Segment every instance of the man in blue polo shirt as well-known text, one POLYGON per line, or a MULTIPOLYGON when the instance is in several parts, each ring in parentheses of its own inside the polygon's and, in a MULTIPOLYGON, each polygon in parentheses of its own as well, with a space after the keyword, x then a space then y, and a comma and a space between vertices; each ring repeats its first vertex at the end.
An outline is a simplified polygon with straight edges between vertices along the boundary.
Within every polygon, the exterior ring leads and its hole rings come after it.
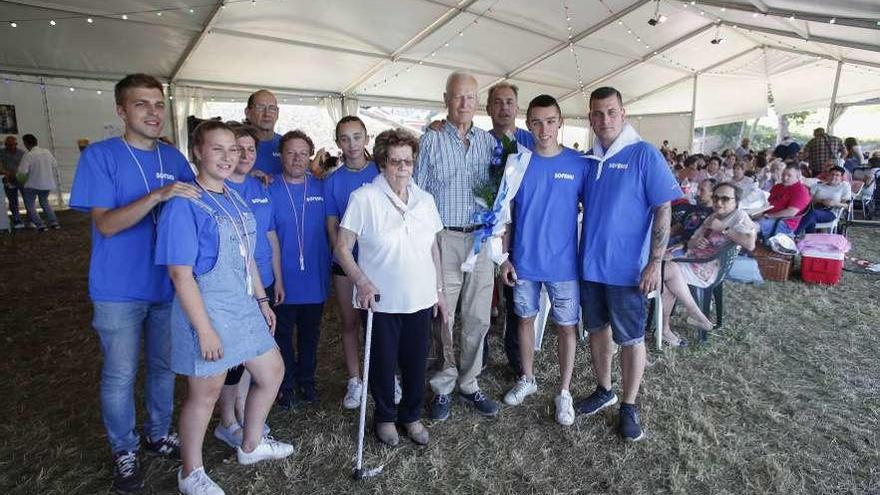
POLYGON ((581 303, 585 316, 585 326, 590 335, 590 349, 593 368, 598 384, 594 393, 574 405, 578 413, 591 415, 616 403, 618 399, 611 389, 612 340, 622 347, 622 386, 623 398, 620 408, 619 432, 626 441, 636 441, 644 438, 635 404, 645 365, 644 331, 647 313, 647 294, 661 287, 661 265, 669 237, 671 210, 670 201, 681 197, 681 191, 665 160, 656 148, 642 140, 626 121, 621 94, 615 88, 605 87, 593 91, 590 97, 590 123, 596 138, 594 146, 587 154, 583 203, 584 211, 580 250, 581 286, 581 303))
MULTIPOLYGON (((531 151, 535 145, 535 140, 530 131, 516 127, 516 118, 519 112, 518 101, 518 87, 508 82, 499 82, 488 89, 486 110, 492 121, 492 128, 489 132, 496 139, 496 143, 500 145, 502 136, 507 135, 531 151)), ((519 317, 515 314, 513 288, 505 284, 502 288, 506 308, 505 315, 504 347, 509 367, 517 377, 522 375, 522 362, 519 349, 519 317)), ((488 362, 488 341, 484 347, 484 362, 488 362)))
POLYGON ((154 264, 156 225, 161 205, 173 197, 199 198, 200 191, 184 181, 193 181, 194 175, 186 159, 178 150, 159 141, 166 116, 165 99, 161 83, 150 75, 135 74, 124 77, 115 87, 117 113, 125 124, 124 136, 93 143, 82 151, 71 190, 70 207, 92 213, 92 246, 89 275, 89 290, 94 309, 93 325, 99 336, 104 359, 100 391, 103 419, 114 458, 114 488, 121 492, 137 491, 144 485, 137 457, 141 440, 135 429, 135 402, 134 385, 137 375, 141 342, 143 337, 146 372, 145 395, 147 417, 143 428, 146 435, 146 449, 149 453, 176 458, 180 456, 177 435, 170 432, 175 376, 170 369, 170 309, 173 292, 166 268, 154 264))
MULTIPOLYGON (((513 201, 512 229, 514 236, 512 256, 501 265, 502 281, 513 287, 515 312, 518 317, 519 349, 522 360, 522 375, 503 400, 509 405, 517 405, 537 390, 533 369, 535 337, 534 320, 539 311, 542 286, 546 288, 552 303, 552 318, 557 323, 560 376, 560 391, 555 400, 557 422, 565 426, 573 424, 575 415, 569 390, 576 348, 575 329, 579 319, 577 238, 578 222, 578 205, 582 196, 585 160, 581 154, 558 144, 558 133, 562 122, 561 111, 556 100, 547 94, 532 99, 527 112, 527 124, 535 138, 534 152, 513 201)), ((506 232, 504 244, 510 243, 506 232)))
POLYGON ((257 145, 257 156, 254 168, 255 175, 265 174, 271 177, 281 173, 281 156, 279 145, 281 136, 274 131, 279 115, 279 109, 276 97, 273 93, 265 89, 261 89, 250 95, 248 99, 245 114, 248 123, 258 130, 259 141, 257 145))

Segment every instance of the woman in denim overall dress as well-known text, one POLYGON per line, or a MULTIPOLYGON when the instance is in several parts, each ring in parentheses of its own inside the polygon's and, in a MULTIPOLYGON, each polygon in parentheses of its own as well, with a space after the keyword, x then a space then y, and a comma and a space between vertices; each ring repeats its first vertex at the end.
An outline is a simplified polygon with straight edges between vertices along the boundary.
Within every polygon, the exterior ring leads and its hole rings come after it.
POLYGON ((233 132, 225 123, 205 122, 194 131, 193 151, 200 169, 194 185, 202 191, 201 199, 175 198, 165 206, 159 223, 156 253, 156 264, 167 265, 176 293, 172 308, 171 369, 187 377, 188 392, 180 414, 181 457, 183 464, 178 475, 178 487, 182 494, 223 495, 223 490, 203 471, 202 444, 228 369, 243 363, 254 379, 246 404, 243 442, 236 452, 239 463, 250 464, 264 460, 285 458, 294 452, 293 446, 262 436, 264 422, 278 390, 283 374, 283 363, 272 336, 275 318, 265 294, 253 256, 256 229, 254 216, 240 196, 223 184, 238 164, 239 152, 233 132))

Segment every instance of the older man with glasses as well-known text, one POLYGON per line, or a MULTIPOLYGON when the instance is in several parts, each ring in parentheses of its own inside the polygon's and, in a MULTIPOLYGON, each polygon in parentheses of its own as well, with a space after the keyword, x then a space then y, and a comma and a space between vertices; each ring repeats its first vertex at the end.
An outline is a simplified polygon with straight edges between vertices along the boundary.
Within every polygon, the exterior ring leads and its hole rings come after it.
POLYGON ((276 97, 273 93, 262 88, 249 96, 245 113, 247 122, 258 130, 259 143, 257 149, 257 157, 254 167, 255 175, 265 174, 273 176, 281 173, 281 157, 279 147, 281 136, 274 131, 279 115, 279 109, 276 97))

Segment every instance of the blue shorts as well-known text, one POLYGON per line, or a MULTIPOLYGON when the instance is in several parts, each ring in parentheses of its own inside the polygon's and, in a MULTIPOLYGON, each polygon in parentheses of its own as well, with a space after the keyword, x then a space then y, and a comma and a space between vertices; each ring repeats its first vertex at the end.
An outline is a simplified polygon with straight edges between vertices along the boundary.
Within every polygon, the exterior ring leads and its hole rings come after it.
POLYGON ((581 281, 580 290, 581 304, 585 317, 585 327, 587 332, 592 333, 600 331, 610 323, 614 342, 621 346, 631 346, 644 342, 645 328, 647 317, 647 298, 640 290, 638 286, 617 286, 587 281, 581 281))
POLYGON ((579 308, 578 284, 577 280, 554 282, 538 282, 518 279, 514 288, 514 313, 521 318, 533 318, 538 314, 540 305, 541 287, 545 287, 551 302, 551 318, 558 325, 577 325, 579 318, 578 312, 579 308))

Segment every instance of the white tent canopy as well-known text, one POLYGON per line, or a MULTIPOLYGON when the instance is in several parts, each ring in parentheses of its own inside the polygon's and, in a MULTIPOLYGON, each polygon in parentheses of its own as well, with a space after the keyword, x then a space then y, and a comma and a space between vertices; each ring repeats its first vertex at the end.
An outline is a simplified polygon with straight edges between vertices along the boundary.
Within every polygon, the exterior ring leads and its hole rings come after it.
POLYGON ((179 86, 248 90, 266 86, 306 96, 345 96, 363 102, 418 106, 439 104, 445 78, 454 69, 472 70, 484 87, 504 79, 520 85, 524 101, 544 91, 562 99, 566 116, 585 116, 581 90, 611 84, 622 91, 632 114, 692 112, 694 80, 697 84, 695 124, 701 125, 766 115, 769 87, 778 111, 787 112, 830 105, 837 68, 842 68, 836 98, 841 102, 867 99, 880 93, 880 8, 875 0, 703 0, 696 2, 633 0, 534 1, 530 0, 335 0, 316 2, 300 0, 122 0, 111 2, 98 0, 0 0, 0 42, 6 48, 0 55, 0 72, 117 80, 123 74, 138 71, 151 73, 179 86), (650 27, 646 21, 658 12, 669 20, 650 27))

